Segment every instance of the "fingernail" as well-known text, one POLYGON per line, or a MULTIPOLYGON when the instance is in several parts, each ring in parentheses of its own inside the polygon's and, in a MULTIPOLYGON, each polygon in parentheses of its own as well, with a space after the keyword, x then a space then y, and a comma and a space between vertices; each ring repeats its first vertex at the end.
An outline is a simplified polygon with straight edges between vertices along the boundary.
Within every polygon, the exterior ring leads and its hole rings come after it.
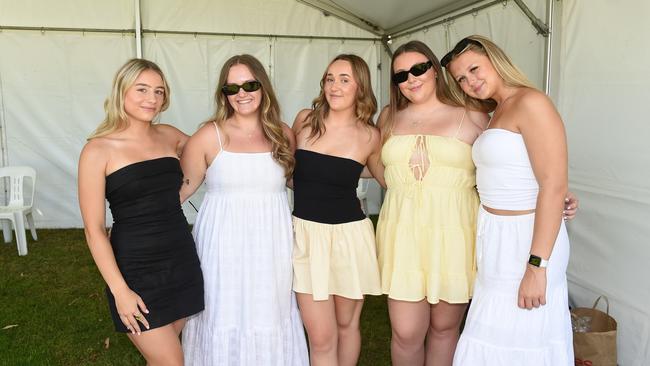
POLYGON ((144 312, 148 314, 149 313, 148 309, 145 309, 144 312))
POLYGON ((566 214, 568 212, 565 210, 563 210, 563 214, 566 214))
POLYGON ((565 202, 569 202, 569 198, 565 198, 565 202))

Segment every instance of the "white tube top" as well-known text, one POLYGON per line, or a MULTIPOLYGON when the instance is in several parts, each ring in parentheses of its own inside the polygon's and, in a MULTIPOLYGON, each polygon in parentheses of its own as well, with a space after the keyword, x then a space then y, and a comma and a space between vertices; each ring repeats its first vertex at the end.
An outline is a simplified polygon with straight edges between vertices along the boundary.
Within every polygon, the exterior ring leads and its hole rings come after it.
POLYGON ((539 187, 533 172, 522 135, 504 129, 492 128, 484 131, 476 140, 472 149, 472 157, 476 167, 476 181, 481 203, 485 206, 496 209, 513 210, 526 210, 535 209, 539 187))

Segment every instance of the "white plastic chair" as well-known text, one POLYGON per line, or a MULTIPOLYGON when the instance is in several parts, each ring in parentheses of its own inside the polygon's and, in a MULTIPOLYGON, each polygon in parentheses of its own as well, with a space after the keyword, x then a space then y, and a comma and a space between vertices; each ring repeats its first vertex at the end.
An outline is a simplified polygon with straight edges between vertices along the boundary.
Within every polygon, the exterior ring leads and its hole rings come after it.
POLYGON ((360 178, 358 183, 357 190, 357 196, 358 198, 361 203, 362 209, 366 216, 368 215, 368 207, 367 198, 369 182, 369 179, 365 178, 360 178))
POLYGON ((11 242, 11 230, 13 226, 15 232, 18 250, 18 255, 28 255, 27 242, 25 232, 25 223, 24 218, 26 218, 31 232, 32 238, 37 241, 36 230, 32 213, 32 209, 36 177, 36 173, 33 168, 25 166, 12 166, 10 167, 0 167, 0 179, 4 179, 6 184, 8 180, 9 187, 5 186, 9 193, 9 203, 5 206, 0 206, 0 220, 10 220, 12 227, 7 221, 3 221, 3 235, 5 243, 11 242), (27 196, 24 195, 24 186, 26 177, 31 179, 31 186, 27 196), (28 203, 26 197, 30 198, 28 203))

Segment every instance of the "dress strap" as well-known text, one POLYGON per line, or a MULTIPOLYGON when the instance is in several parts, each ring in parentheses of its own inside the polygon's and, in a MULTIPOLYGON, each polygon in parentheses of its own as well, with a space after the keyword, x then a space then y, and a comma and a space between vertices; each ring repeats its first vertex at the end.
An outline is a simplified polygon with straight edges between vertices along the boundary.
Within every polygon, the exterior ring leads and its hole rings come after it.
POLYGON ((220 148, 219 152, 223 151, 222 143, 221 140, 220 131, 216 122, 214 121, 212 122, 215 127, 218 139, 219 144, 219 148, 220 148))
POLYGON ((464 109, 464 112, 462 116, 457 130, 454 136, 454 138, 457 138, 460 131, 466 115, 467 113, 467 109, 464 109))

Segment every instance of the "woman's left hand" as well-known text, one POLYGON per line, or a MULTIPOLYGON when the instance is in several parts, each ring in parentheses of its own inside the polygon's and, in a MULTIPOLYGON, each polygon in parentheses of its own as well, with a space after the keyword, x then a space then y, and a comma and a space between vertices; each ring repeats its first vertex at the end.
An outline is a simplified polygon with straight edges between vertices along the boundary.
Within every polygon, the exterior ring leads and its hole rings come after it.
POLYGON ((546 276, 546 268, 540 268, 527 264, 525 273, 521 281, 518 293, 518 306, 521 308, 530 310, 546 304, 546 285, 547 281, 546 276))

